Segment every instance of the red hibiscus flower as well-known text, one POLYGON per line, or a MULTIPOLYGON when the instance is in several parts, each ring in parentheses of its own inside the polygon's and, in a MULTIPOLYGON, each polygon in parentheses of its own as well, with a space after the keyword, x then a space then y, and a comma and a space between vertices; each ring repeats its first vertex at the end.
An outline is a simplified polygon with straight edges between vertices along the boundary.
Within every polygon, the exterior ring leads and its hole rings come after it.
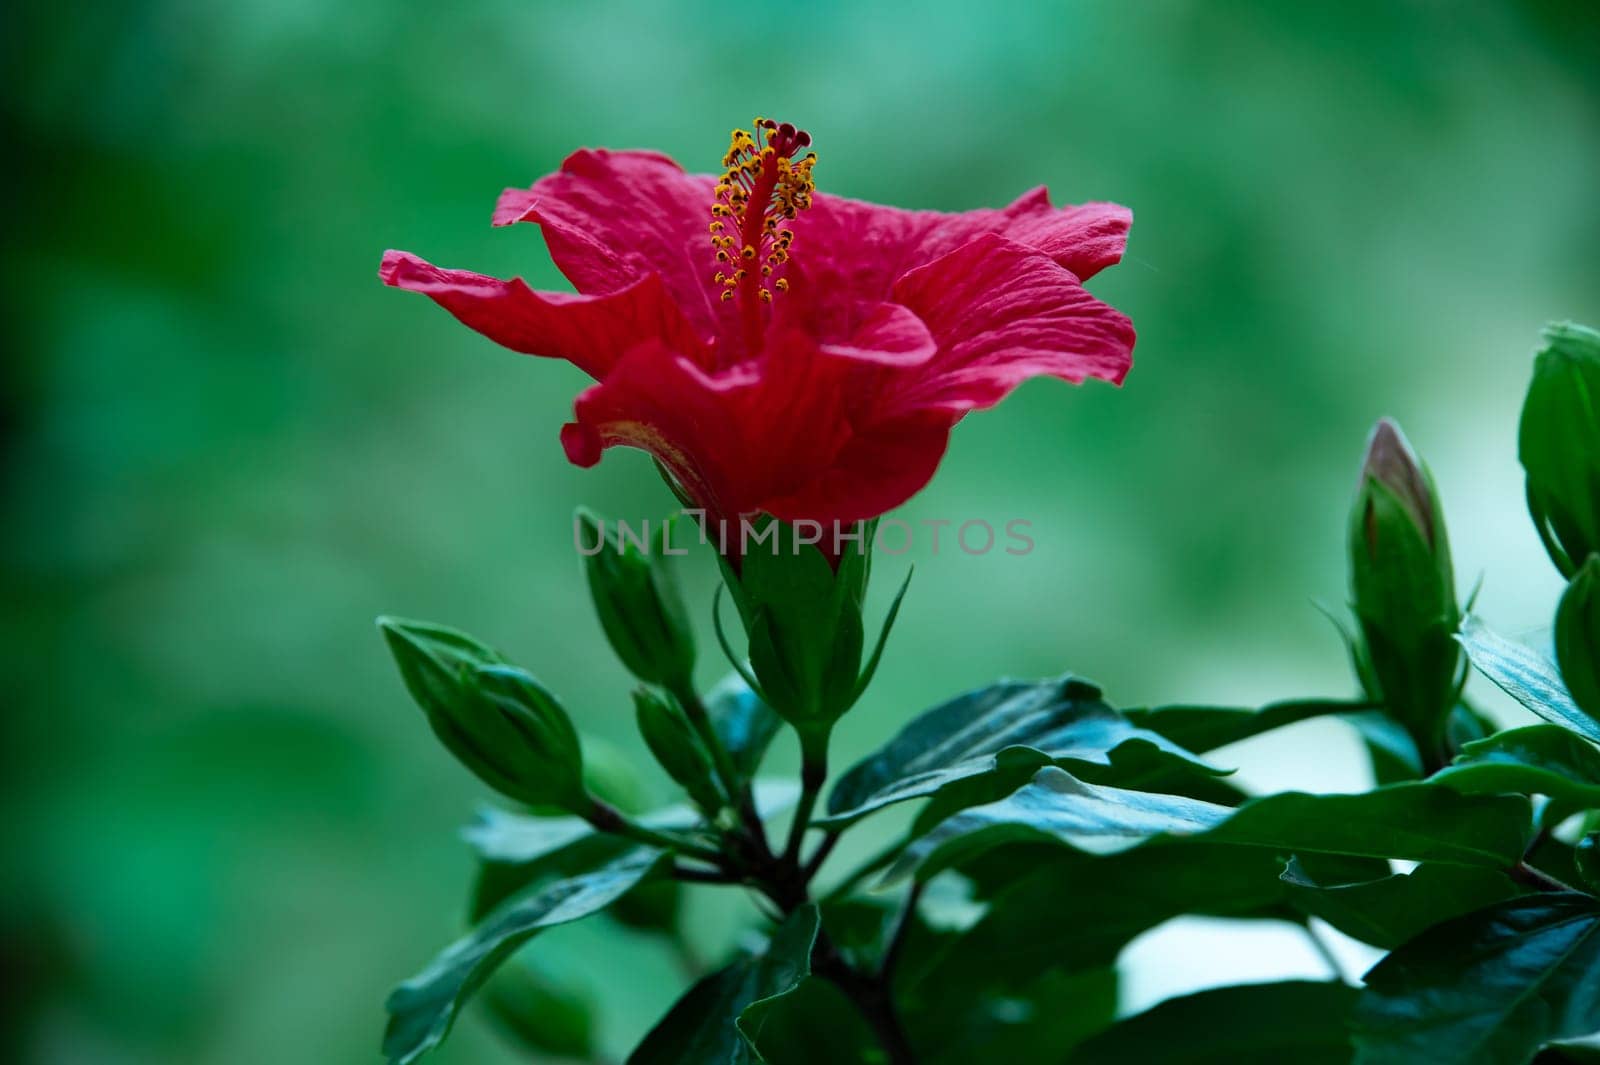
POLYGON ((639 447, 655 457, 688 496, 718 519, 763 512, 791 521, 848 522, 877 516, 909 498, 932 478, 954 424, 969 411, 994 405, 1026 378, 1046 374, 1076 383, 1090 376, 1119 384, 1131 365, 1134 332, 1129 319, 1087 293, 1081 282, 1120 259, 1132 213, 1109 202, 1054 208, 1041 187, 1005 208, 952 214, 897 209, 814 192, 809 136, 791 126, 758 119, 753 133, 736 129, 720 176, 688 174, 667 156, 645 151, 580 150, 530 188, 504 191, 493 224, 540 224, 552 258, 578 294, 536 292, 522 282, 439 268, 404 252, 386 252, 379 275, 386 284, 426 294, 466 325, 514 351, 569 360, 598 382, 576 397, 574 419, 560 434, 571 462, 590 467, 612 445, 639 447))

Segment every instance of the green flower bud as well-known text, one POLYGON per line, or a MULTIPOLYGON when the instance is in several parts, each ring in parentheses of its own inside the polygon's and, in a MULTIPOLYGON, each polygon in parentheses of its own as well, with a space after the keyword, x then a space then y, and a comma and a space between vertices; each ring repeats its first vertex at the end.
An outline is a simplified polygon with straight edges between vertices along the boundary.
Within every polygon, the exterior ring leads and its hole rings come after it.
POLYGON ((653 553, 648 554, 618 530, 608 538, 603 520, 581 507, 574 518, 579 550, 585 554, 585 567, 595 608, 607 639, 626 668, 642 681, 681 691, 689 686, 695 659, 695 648, 685 606, 663 549, 667 546, 665 530, 653 553))
POLYGON ((633 692, 638 729, 654 757, 673 780, 681 786, 701 809, 713 813, 725 805, 725 799, 715 780, 712 759, 702 740, 689 723, 677 701, 669 694, 642 688, 633 692))
POLYGON ((581 749, 571 721, 558 702, 533 677, 467 635, 445 627, 385 617, 378 622, 408 688, 441 741, 459 761, 492 788, 513 799, 531 805, 552 805, 576 812, 588 809, 581 749))
POLYGON ((1591 552, 1600 551, 1600 332, 1568 322, 1549 326, 1543 331, 1548 346, 1538 354, 1519 425, 1519 457, 1526 474, 1526 494, 1531 515, 1552 560, 1565 577, 1571 578, 1591 552))
POLYGON ((1569 584, 1559 603, 1555 625, 1555 646, 1557 662, 1568 690, 1579 707, 1590 716, 1600 720, 1600 555, 1590 555, 1569 584))
POLYGON ((1368 692, 1408 729, 1427 762, 1443 758, 1445 723, 1454 704, 1461 676, 1461 650, 1453 638, 1460 621, 1446 531, 1433 482, 1394 422, 1384 418, 1371 433, 1350 526, 1351 585, 1354 610, 1362 638, 1358 654, 1368 692))

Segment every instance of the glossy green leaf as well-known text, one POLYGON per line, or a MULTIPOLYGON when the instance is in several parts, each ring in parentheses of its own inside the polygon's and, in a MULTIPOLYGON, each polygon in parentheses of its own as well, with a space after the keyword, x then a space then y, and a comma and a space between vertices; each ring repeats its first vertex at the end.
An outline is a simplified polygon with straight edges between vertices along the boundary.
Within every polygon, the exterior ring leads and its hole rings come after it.
MULTIPOLYGON (((506 899, 537 884, 566 877, 609 861, 636 846, 623 838, 598 832, 583 819, 572 817, 540 817, 484 807, 461 834, 479 857, 480 867, 470 913, 472 921, 480 920, 506 899)), ((764 819, 778 815, 794 803, 799 786, 793 781, 758 781, 752 793, 758 813, 764 819)), ((690 832, 705 824, 700 813, 688 805, 675 805, 643 815, 638 820, 650 829, 690 832)))
POLYGON ((385 1005, 390 1017, 382 1049, 392 1065, 409 1065, 444 1040, 462 1004, 507 957, 543 929, 590 916, 614 902, 650 875, 668 856, 656 849, 639 847, 597 869, 551 883, 536 892, 510 901, 492 914, 482 925, 438 955, 426 969, 394 990, 385 1005))
MULTIPOLYGON (((1593 720, 1600 721, 1600 555, 1591 555, 1584 561, 1560 599, 1556 615, 1554 638, 1556 658, 1564 683, 1576 704, 1593 720)), ((1600 454, 1593 459, 1600 463, 1600 454)))
POLYGON ((1386 949, 1393 949, 1437 923, 1523 893, 1504 871, 1477 867, 1425 862, 1409 873, 1397 873, 1359 882, 1337 883, 1319 877, 1298 858, 1291 858, 1282 875, 1292 904, 1303 913, 1320 918, 1349 937, 1386 949))
POLYGON ((1364 704, 1338 700, 1312 700, 1280 701, 1257 709, 1180 705, 1124 710, 1124 715, 1135 725, 1159 733, 1188 751, 1204 753, 1280 728, 1316 718, 1371 709, 1364 704))
POLYGON ((1600 807, 1600 750, 1559 725, 1541 724, 1503 731, 1488 738, 1467 744, 1453 765, 1434 775, 1430 780, 1467 793, 1516 793, 1545 795, 1579 809, 1600 807))
POLYGON ((1600 743, 1600 724, 1583 712, 1572 699, 1554 663, 1531 649, 1495 634, 1474 615, 1464 619, 1458 638, 1475 667, 1518 702, 1539 717, 1570 729, 1589 740, 1600 743))
POLYGON ((1021 871, 987 898, 988 909, 973 925, 951 941, 916 980, 917 989, 954 983, 1000 991, 1054 968, 1080 969, 1112 965, 1129 940, 1161 923, 1184 914, 1239 918, 1269 911, 1286 916, 1287 887, 1279 878, 1284 862, 1269 850, 1225 844, 1196 843, 1180 848, 1145 847, 1109 855, 1093 855, 1058 848, 1031 854, 1019 864, 1021 871), (1041 916, 1057 912, 1068 899, 1074 912, 1092 916, 1092 920, 1048 919, 1041 916))
POLYGON ((1380 709, 1347 715, 1345 719, 1360 735, 1366 747, 1376 783, 1382 785, 1398 783, 1420 779, 1427 773, 1416 740, 1402 723, 1380 709))
POLYGON ((757 1052, 768 1065, 816 1065, 820 1063, 866 1063, 882 1060, 877 1039, 856 1005, 831 982, 821 979, 806 979, 792 992, 770 1003, 757 1040, 757 1052))
POLYGON ((1432 861, 1505 868, 1521 859, 1529 831, 1530 809, 1526 799, 1503 796, 1466 796, 1432 784, 1400 784, 1357 795, 1314 795, 1292 792, 1258 798, 1236 809, 1181 797, 1088 784, 1058 768, 1046 767, 1030 783, 1006 799, 955 814, 909 845, 882 879, 888 884, 915 872, 920 880, 988 848, 1015 841, 1055 839, 1081 850, 1108 852, 1125 849, 1154 838, 1192 838, 1273 848, 1286 853, 1322 853, 1432 861))
POLYGON ((1166 1001, 1145 1012, 1125 1020, 1087 1040, 1065 1059, 1067 1065, 1240 1065, 1244 1063, 1291 1062, 1297 1065, 1348 1065, 1352 1051, 1344 1020, 1356 997, 1356 989, 1337 983, 1289 981, 1217 988, 1166 1001))
POLYGON ((1005 682, 965 694, 919 715, 878 750, 840 776, 828 798, 829 817, 820 823, 837 828, 892 804, 926 797, 968 778, 999 775, 1005 767, 1001 752, 1014 751, 1012 765, 1026 772, 1052 762, 1086 766, 1111 766, 1116 749, 1140 745, 1206 773, 1219 773, 1156 732, 1138 728, 1104 702, 1098 687, 1071 676, 1042 682, 1005 682))
POLYGON ((1395 951, 1370 972, 1353 1015, 1358 1065, 1525 1065, 1545 1043, 1600 1032, 1600 902, 1575 892, 1527 896, 1505 901, 1436 926, 1395 951))
POLYGON ((523 1047, 535 1053, 565 1058, 588 1059, 594 1050, 594 1005, 589 995, 562 981, 558 974, 534 967, 520 958, 511 958, 489 978, 480 994, 481 1003, 501 1029, 523 1047))
POLYGON ((680 999, 629 1057, 628 1065, 691 1065, 695 1063, 748 1063, 762 1060, 756 1049, 764 1019, 775 1003, 798 988, 810 973, 810 957, 820 925, 817 909, 811 905, 800 906, 778 927, 762 952, 742 959, 698 982, 680 999))
POLYGON ((901 1011, 920 1065, 969 1065, 976 1062, 1013 1063, 1058 1062, 1085 1037, 1108 1026, 1116 1014, 1118 978, 1114 967, 1046 971, 1004 987, 951 977, 939 990, 938 997, 923 997, 935 989, 930 985, 912 995, 901 1011))

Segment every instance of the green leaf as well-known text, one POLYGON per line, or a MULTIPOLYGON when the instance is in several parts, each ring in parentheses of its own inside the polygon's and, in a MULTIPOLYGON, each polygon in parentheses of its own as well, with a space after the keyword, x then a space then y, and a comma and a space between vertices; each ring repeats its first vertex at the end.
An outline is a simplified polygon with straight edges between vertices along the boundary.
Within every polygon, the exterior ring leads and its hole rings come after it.
POLYGON ((1086 1036, 1107 1026, 1116 1013, 1118 978, 1115 968, 1104 967, 1072 971, 1052 970, 1004 988, 955 979, 945 982, 934 999, 915 996, 901 1010, 920 1065, 969 1065, 974 1062, 1019 1063, 1058 1062, 1086 1036))
POLYGON ((1530 808, 1526 799, 1501 796, 1466 796, 1432 784, 1399 784, 1356 795, 1314 795, 1290 792, 1255 799, 1236 809, 1182 797, 1087 784, 1058 768, 1046 767, 1030 783, 1006 799, 956 813, 906 848, 883 878, 884 885, 914 873, 921 879, 1001 843, 1052 838, 1081 850, 1112 853, 1157 838, 1192 838, 1273 848, 1286 853, 1318 853, 1397 858, 1507 868, 1521 859, 1529 832, 1530 808))
MULTIPOLYGON (((610 861, 636 846, 630 841, 595 830, 588 822, 576 817, 539 817, 484 807, 462 834, 479 858, 480 868, 470 912, 470 919, 477 922, 506 899, 537 884, 567 877, 610 861)), ((758 781, 752 794, 760 817, 771 818, 787 809, 795 800, 798 788, 794 781, 758 781)), ((667 831, 694 831, 706 825, 700 813, 687 805, 675 805, 641 816, 638 820, 648 828, 667 831)))
POLYGON ((550 804, 573 810, 586 804, 582 755, 576 731, 559 702, 528 673, 506 662, 498 653, 461 632, 436 625, 387 617, 377 620, 410 693, 423 710, 435 734, 452 754, 484 782, 506 796, 531 805, 550 804))
POLYGON ((481 1001, 502 1030, 530 1051, 564 1058, 589 1059, 594 1049, 594 1005, 590 996, 573 986, 563 983, 555 973, 537 969, 520 958, 513 958, 490 977, 480 994, 481 1001))
POLYGON ((1555 621, 1555 652, 1564 682, 1575 703, 1593 720, 1600 721, 1600 556, 1591 555, 1583 563, 1560 599, 1555 621))
POLYGON ((391 992, 386 1007, 390 1017, 382 1049, 392 1065, 409 1065, 444 1040, 461 1006, 504 960, 541 930, 592 915, 621 897, 655 871, 668 856, 652 848, 640 847, 601 867, 548 885, 531 894, 513 900, 494 912, 482 925, 438 955, 426 969, 391 992))
POLYGON ((736 770, 745 781, 754 776, 769 746, 782 727, 782 720, 750 687, 737 672, 730 675, 707 694, 705 700, 715 733, 729 754, 736 770))
POLYGON ((1283 917, 1288 888, 1279 878, 1284 862, 1270 851, 1227 844, 1196 843, 1180 848, 1143 848, 1099 856, 1061 849, 1033 854, 1020 865, 1026 870, 990 896, 985 914, 954 940, 915 980, 916 993, 954 983, 999 993, 1055 968, 1074 970, 1113 965, 1122 949, 1136 936, 1168 920, 1186 914, 1226 917, 1256 916, 1268 910, 1283 917), (1073 912, 1093 916, 1082 920, 1044 919, 1041 915, 1056 913, 1068 897, 1073 912))
POLYGON ((818 823, 839 828, 888 805, 929 796, 956 783, 977 777, 1009 775, 1003 751, 1011 758, 1010 769, 1026 773, 1053 761, 1084 767, 1114 765, 1113 752, 1124 745, 1141 745, 1206 773, 1219 773, 1158 733, 1136 727, 1103 701, 1098 687, 1071 676, 1042 682, 1004 682, 963 695, 917 716, 881 748, 839 777, 828 798, 829 816, 818 823))
POLYGON ((773 1002, 764 1019, 757 1046, 759 1057, 772 1065, 815 1065, 819 1062, 838 1063, 872 1062, 882 1060, 877 1039, 855 1004, 831 982, 820 979, 806 979, 793 992, 773 1002))
POLYGON ((695 984, 672 1008, 628 1058, 629 1065, 684 1065, 688 1063, 748 1063, 762 1060, 754 1045, 760 1037, 763 1021, 776 1002, 797 989, 810 973, 810 957, 820 926, 817 908, 809 904, 799 907, 777 928, 763 952, 740 960, 695 984))
POLYGON ((1590 1035, 1600 1029, 1600 902, 1578 893, 1553 893, 1508 900, 1436 926, 1395 951, 1370 971, 1353 1015, 1357 1065, 1523 1065, 1547 1042, 1590 1035))
POLYGON ((1386 949, 1393 949, 1437 923, 1521 894, 1521 890, 1505 872, 1480 867, 1425 863, 1411 871, 1353 883, 1328 883, 1315 877, 1298 858, 1291 858, 1281 877, 1290 891, 1290 901, 1305 914, 1320 918, 1349 937, 1386 949))
POLYGON ((1203 753, 1302 721, 1370 709, 1369 705, 1347 701, 1314 699, 1277 702, 1258 709, 1179 705, 1122 711, 1134 725, 1159 733, 1186 750, 1203 753))
POLYGON ((1344 1019, 1356 997, 1356 989, 1337 983, 1291 981, 1217 988, 1166 1001, 1087 1040, 1065 1059, 1068 1065, 1139 1065, 1158 1062, 1164 1065, 1236 1065, 1255 1062, 1292 1062, 1296 1065, 1347 1065, 1352 1051, 1344 1019))
POLYGON ((1420 779, 1426 774, 1423 761, 1415 739, 1402 723, 1385 712, 1376 710, 1367 712, 1351 714, 1345 718, 1361 736, 1367 749, 1375 780, 1380 786, 1420 779))
POLYGON ((1466 793, 1516 793, 1545 795, 1578 808, 1600 808, 1600 751, 1568 730, 1557 725, 1541 724, 1503 731, 1488 738, 1467 744, 1453 764, 1429 779, 1466 793))
POLYGON ((1514 699, 1537 716, 1572 730, 1590 741, 1600 743, 1600 724, 1583 712, 1573 700, 1554 664, 1531 649, 1503 638, 1494 633, 1475 616, 1465 618, 1457 638, 1466 651, 1474 666, 1514 699))

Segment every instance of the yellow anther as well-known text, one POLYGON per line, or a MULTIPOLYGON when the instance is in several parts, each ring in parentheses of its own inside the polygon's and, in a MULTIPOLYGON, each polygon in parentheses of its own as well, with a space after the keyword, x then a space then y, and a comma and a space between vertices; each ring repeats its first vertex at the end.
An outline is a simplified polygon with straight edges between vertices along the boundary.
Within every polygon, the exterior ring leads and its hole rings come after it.
POLYGON ((811 143, 808 135, 791 125, 757 117, 753 130, 737 129, 730 131, 728 149, 722 159, 723 170, 714 186, 715 200, 708 229, 717 264, 738 263, 738 269, 719 269, 712 275, 722 301, 746 300, 743 326, 749 336, 757 327, 754 304, 771 302, 775 292, 789 292, 789 280, 773 275, 788 261, 794 233, 782 224, 810 206, 815 185, 812 176, 816 154, 802 151, 811 143))

